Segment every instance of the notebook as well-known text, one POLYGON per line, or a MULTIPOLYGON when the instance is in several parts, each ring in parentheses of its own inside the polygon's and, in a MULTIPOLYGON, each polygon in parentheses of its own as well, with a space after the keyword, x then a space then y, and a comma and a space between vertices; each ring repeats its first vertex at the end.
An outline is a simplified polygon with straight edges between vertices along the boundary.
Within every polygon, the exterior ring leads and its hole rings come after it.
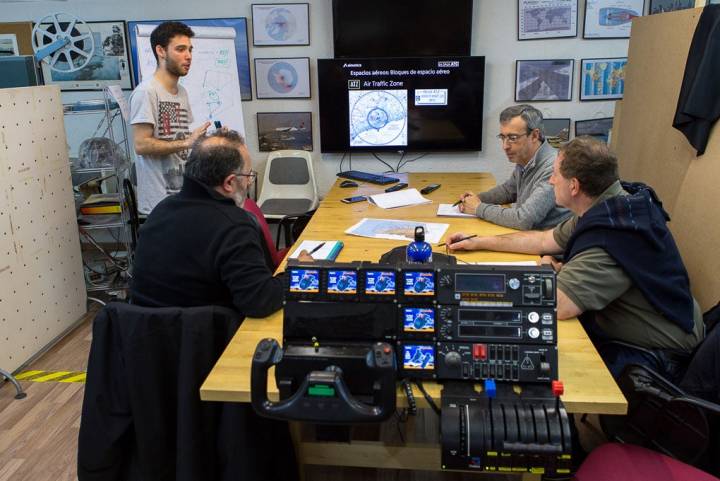
POLYGON ((458 206, 454 206, 451 204, 438 204, 437 216, 462 217, 475 217, 475 215, 463 213, 459 211, 458 206))
POLYGON ((416 189, 412 188, 389 193, 378 194, 370 196, 368 200, 372 203, 384 209, 388 209, 407 206, 418 205, 432 202, 431 200, 423 197, 416 189))
POLYGON ((334 261, 344 246, 343 241, 304 240, 292 253, 289 258, 292 259, 297 259, 300 252, 304 249, 309 253, 319 245, 324 244, 315 252, 311 253, 311 256, 316 260, 325 260, 334 261))

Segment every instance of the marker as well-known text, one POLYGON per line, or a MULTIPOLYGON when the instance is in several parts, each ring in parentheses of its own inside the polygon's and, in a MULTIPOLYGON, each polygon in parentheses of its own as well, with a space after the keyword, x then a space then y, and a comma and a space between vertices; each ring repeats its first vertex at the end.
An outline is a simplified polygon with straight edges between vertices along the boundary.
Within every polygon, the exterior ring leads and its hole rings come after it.
POLYGON ((314 248, 309 252, 309 255, 311 255, 316 252, 320 249, 325 245, 325 242, 322 242, 314 248))
MULTIPOLYGON (((465 237, 453 242, 454 243, 456 243, 471 239, 477 237, 477 236, 478 235, 475 234, 465 237)), ((438 245, 438 247, 442 247, 447 245, 447 243, 442 243, 438 245)))

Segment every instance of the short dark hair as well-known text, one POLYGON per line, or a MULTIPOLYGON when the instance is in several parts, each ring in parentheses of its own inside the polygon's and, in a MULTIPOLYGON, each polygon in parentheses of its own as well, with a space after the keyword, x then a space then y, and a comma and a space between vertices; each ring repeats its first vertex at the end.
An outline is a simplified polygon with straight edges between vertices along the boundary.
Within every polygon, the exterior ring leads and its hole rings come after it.
POLYGON ((514 105, 506 108, 501 112, 499 119, 500 123, 504 124, 519 116, 525 121, 527 129, 527 133, 530 134, 532 130, 539 129, 540 133, 540 140, 544 141, 543 114, 538 109, 528 104, 522 104, 518 105, 514 105))
POLYGON ((200 137, 194 144, 185 167, 184 175, 210 187, 220 186, 226 177, 232 173, 240 171, 244 168, 244 160, 238 149, 245 144, 243 137, 235 131, 231 130, 221 129, 210 135, 200 137), (214 139, 223 139, 218 141, 214 139))
POLYGON ((195 35, 192 29, 187 25, 181 22, 173 21, 167 21, 158 25, 151 33, 150 39, 152 52, 155 57, 156 61, 159 61, 156 49, 158 45, 166 49, 174 36, 186 36, 191 38, 195 35))
POLYGON ((606 143, 589 136, 580 136, 560 146, 559 150, 563 155, 563 159, 559 169, 562 176, 568 179, 577 178, 581 189, 586 195, 596 198, 615 182, 619 179, 617 158, 606 143))

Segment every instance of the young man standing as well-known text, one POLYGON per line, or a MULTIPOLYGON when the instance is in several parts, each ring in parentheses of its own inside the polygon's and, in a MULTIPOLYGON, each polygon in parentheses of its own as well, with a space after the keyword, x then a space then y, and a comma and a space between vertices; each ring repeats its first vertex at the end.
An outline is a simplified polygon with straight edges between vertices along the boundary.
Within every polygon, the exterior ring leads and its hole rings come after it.
POLYGON ((211 122, 206 122, 190 133, 189 126, 193 120, 187 92, 179 83, 179 78, 188 74, 192 58, 192 38, 194 34, 191 28, 180 22, 169 21, 158 25, 151 34, 150 40, 152 50, 157 62, 157 68, 153 76, 143 81, 130 96, 130 122, 133 128, 134 146, 137 156, 136 168, 137 182, 138 212, 146 215, 167 195, 178 192, 182 184, 184 165, 193 142, 207 131, 211 122))

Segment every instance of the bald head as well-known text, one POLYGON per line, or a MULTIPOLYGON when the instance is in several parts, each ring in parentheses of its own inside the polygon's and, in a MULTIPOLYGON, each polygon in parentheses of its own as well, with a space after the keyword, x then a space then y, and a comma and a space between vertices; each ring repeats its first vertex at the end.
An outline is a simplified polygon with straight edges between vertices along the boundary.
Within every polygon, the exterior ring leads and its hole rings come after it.
POLYGON ((192 150, 185 168, 185 176, 200 182, 210 187, 216 187, 221 185, 226 177, 232 173, 242 171, 250 158, 249 153, 242 137, 237 132, 230 130, 220 130, 208 136, 200 137, 193 146, 192 150))

